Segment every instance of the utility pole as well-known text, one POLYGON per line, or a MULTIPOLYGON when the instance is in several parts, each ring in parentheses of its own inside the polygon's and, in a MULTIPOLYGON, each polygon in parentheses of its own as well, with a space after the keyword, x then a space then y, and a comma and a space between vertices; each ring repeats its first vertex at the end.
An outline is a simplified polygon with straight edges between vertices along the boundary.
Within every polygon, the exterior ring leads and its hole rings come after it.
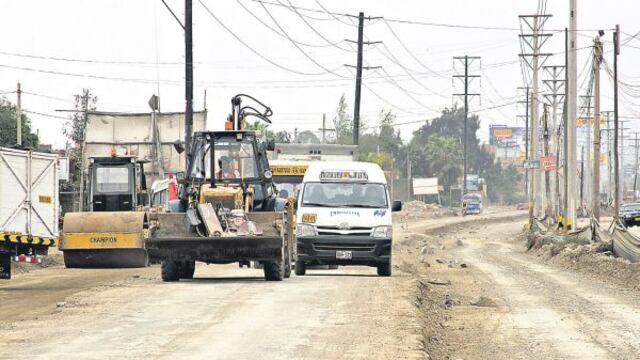
POLYGON ((625 173, 624 169, 625 159, 625 153, 624 149, 625 149, 624 141, 626 137, 625 130, 629 130, 629 128, 625 128, 626 121, 619 120, 619 134, 618 138, 619 142, 619 166, 620 174, 619 172, 620 180, 619 178, 620 184, 619 182, 620 190, 620 199, 621 205, 624 201, 624 197, 626 185, 625 184, 625 173))
POLYGON ((586 113, 586 117, 579 119, 582 120, 580 125, 582 133, 584 137, 585 154, 587 161, 585 165, 584 182, 583 184, 587 190, 583 199, 585 202, 580 204, 580 207, 587 207, 586 205, 591 203, 591 193, 590 189, 592 169, 591 168, 591 127, 593 119, 592 114, 592 101, 593 95, 582 95, 580 98, 583 104, 581 107, 582 112, 586 113))
MULTIPOLYGON (((369 45, 378 43, 382 43, 379 41, 372 42, 368 41, 364 42, 364 23, 365 19, 368 20, 380 19, 383 17, 369 17, 365 18, 364 13, 360 12, 358 16, 358 29, 357 52, 356 79, 353 129, 353 145, 359 145, 360 115, 361 92, 362 78, 362 70, 364 69, 369 70, 381 67, 363 67, 363 45, 369 45)), ((347 42, 354 42, 354 41, 346 39, 347 42)), ((345 66, 352 67, 349 64, 345 66)))
MULTIPOLYGON (((523 118, 525 125, 525 163, 529 158, 529 108, 530 90, 529 85, 525 87, 518 87, 517 90, 525 90, 525 100, 523 101, 521 100, 517 102, 520 104, 525 104, 525 115, 517 115, 517 118, 523 118)), ((525 184, 524 193, 528 195, 529 183, 529 169, 525 169, 525 184)))
POLYGON ((335 132, 336 130, 331 128, 327 128, 326 125, 326 113, 323 113, 322 122, 322 127, 317 130, 320 130, 322 134, 322 144, 325 144, 326 142, 326 132, 335 132))
POLYGON ((409 150, 407 153, 407 189, 408 199, 412 201, 412 170, 411 153, 409 150))
POLYGON ((612 111, 602 111, 601 109, 600 114, 606 116, 606 120, 607 128, 603 131, 606 131, 607 135, 607 159, 608 181, 607 191, 608 197, 607 201, 609 205, 613 203, 613 184, 612 173, 613 169, 612 165, 613 157, 612 144, 613 142, 611 124, 611 118, 612 111))
POLYGON ((565 85, 567 90, 565 127, 566 139, 566 156, 567 162, 565 163, 566 173, 565 181, 566 185, 566 205, 564 212, 566 226, 565 230, 573 230, 576 223, 576 193, 577 189, 576 178, 577 171, 576 156, 576 112, 577 90, 577 6, 577 0, 570 0, 569 13, 570 11, 569 27, 567 33, 567 49, 566 53, 567 61, 567 72, 566 70, 567 81, 565 85))
MULTIPOLYGON (((531 140, 530 159, 535 160, 540 160, 539 135, 539 129, 540 125, 538 99, 539 101, 539 81, 540 57, 543 57, 542 64, 551 54, 544 54, 539 52, 541 48, 552 35, 543 33, 543 29, 546 22, 552 15, 547 14, 538 14, 534 15, 519 15, 520 22, 525 25, 532 33, 524 33, 519 35, 522 43, 528 47, 531 51, 530 53, 523 53, 519 54, 533 72, 532 81, 531 114, 530 127, 531 125, 531 140)), ((544 214, 544 189, 542 189, 541 176, 540 169, 531 169, 532 175, 530 191, 531 195, 530 202, 534 210, 534 216, 540 216, 544 214)))
POLYGON ((559 155, 560 133, 558 125, 558 107, 564 100, 565 82, 562 78, 566 66, 556 65, 542 67, 549 79, 543 79, 543 83, 546 87, 548 92, 544 94, 546 102, 551 105, 551 126, 552 134, 551 139, 550 152, 556 156, 556 169, 549 172, 552 179, 550 183, 550 191, 551 195, 549 201, 553 216, 557 219, 559 214, 559 204, 560 194, 559 179, 560 159, 559 155))
POLYGON ((618 96, 618 71, 617 67, 618 57, 620 53, 619 25, 616 25, 615 31, 613 34, 614 56, 614 63, 613 67, 614 77, 614 176, 615 188, 614 192, 615 196, 615 211, 614 218, 615 216, 617 219, 620 208, 621 198, 622 200, 620 189, 620 164, 618 156, 619 119, 618 96))
POLYGON ((192 26, 192 0, 185 0, 185 22, 184 26, 185 36, 185 114, 185 154, 186 167, 188 170, 190 148, 193 130, 193 49, 192 26))
POLYGON ((600 67, 602 60, 602 43, 599 36, 603 36, 601 32, 600 35, 594 39, 594 58, 593 62, 594 70, 594 130, 593 155, 594 153, 593 166, 592 197, 592 215, 598 222, 600 219, 600 188, 601 148, 601 137, 600 124, 601 120, 600 107, 600 67))
POLYGON ((21 117, 22 113, 21 100, 21 85, 18 81, 17 86, 17 90, 16 95, 17 93, 16 112, 16 143, 18 146, 22 146, 22 121, 21 117))
MULTIPOLYGON (((543 154, 546 158, 550 155, 549 140, 548 115, 547 104, 544 104, 543 115, 543 141, 544 139, 543 148, 543 154)), ((542 169, 544 170, 544 178, 546 194, 546 199, 547 197, 545 212, 548 216, 552 214, 552 203, 551 199, 552 195, 551 193, 550 178, 550 171, 542 169)))
POLYGON ((634 148, 635 152, 634 163, 634 183, 633 187, 634 193, 634 202, 637 201, 637 192, 638 172, 638 168, 639 144, 640 146, 639 142, 638 132, 633 133, 635 134, 634 148))
POLYGON ((468 123, 469 101, 469 96, 480 96, 480 93, 469 93, 469 87, 470 79, 479 78, 481 75, 469 75, 469 67, 473 61, 481 59, 477 56, 470 56, 466 55, 462 56, 454 57, 454 65, 456 60, 462 62, 464 66, 464 75, 453 75, 453 78, 462 78, 464 83, 464 93, 453 94, 456 96, 462 96, 464 99, 464 114, 463 137, 463 180, 462 195, 466 194, 467 186, 467 174, 468 156, 467 147, 468 123))

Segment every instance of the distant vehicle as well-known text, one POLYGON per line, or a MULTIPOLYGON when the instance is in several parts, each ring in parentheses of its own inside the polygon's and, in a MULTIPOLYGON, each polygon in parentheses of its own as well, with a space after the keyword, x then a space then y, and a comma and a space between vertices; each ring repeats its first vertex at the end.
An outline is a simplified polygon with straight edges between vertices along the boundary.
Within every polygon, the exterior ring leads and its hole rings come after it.
POLYGON ((481 214, 483 208, 482 195, 474 193, 470 193, 463 196, 462 203, 462 211, 463 215, 481 214))
POLYGON ((311 164, 305 173, 302 189, 297 199, 296 233, 298 260, 295 264, 296 275, 304 275, 308 266, 319 265, 360 265, 377 267, 378 276, 390 276, 392 271, 392 221, 391 212, 401 210, 400 201, 391 201, 384 173, 376 163, 350 162, 319 162, 311 164))
POLYGON ((24 262, 36 264, 42 262, 42 256, 47 255, 49 247, 57 245, 58 237, 60 207, 58 195, 58 180, 57 155, 52 154, 5 148, 0 148, 0 279, 10 279, 12 262, 24 262))
POLYGON ((627 203, 621 205, 619 212, 619 217, 622 223, 627 227, 635 226, 640 225, 640 203, 627 203))

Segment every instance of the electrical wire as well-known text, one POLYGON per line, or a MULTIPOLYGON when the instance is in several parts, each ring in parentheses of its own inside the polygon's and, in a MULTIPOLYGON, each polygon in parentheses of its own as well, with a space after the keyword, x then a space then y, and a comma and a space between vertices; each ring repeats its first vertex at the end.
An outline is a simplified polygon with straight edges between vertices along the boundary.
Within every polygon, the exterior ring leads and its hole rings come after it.
POLYGON ((22 109, 22 113, 23 112, 35 115, 43 116, 45 117, 58 119, 65 120, 70 120, 69 118, 57 115, 49 114, 33 111, 22 109))
MULTIPOLYGON (((244 4, 239 0, 235 1, 248 13, 265 27, 277 35, 287 39, 287 36, 282 33, 268 24, 263 20, 244 4)), ((337 43, 323 44, 313 44, 305 42, 298 40, 290 39, 300 45, 310 47, 322 48, 327 47, 336 46, 337 43)), ((337 42, 339 43, 343 41, 337 42)))
MULTIPOLYGON (((285 0, 288 2, 292 9, 309 28, 319 37, 325 41, 328 45, 328 46, 332 46, 339 49, 343 51, 352 52, 353 52, 353 49, 346 49, 336 45, 341 43, 344 41, 334 42, 333 42, 327 38, 312 25, 311 25, 299 11, 293 7, 293 5, 290 0, 285 0)), ((279 0, 275 0, 279 3, 285 5, 279 0)))
POLYGON ((421 61, 419 59, 406 45, 396 33, 387 20, 383 20, 388 29, 398 42, 411 57, 419 64, 428 71, 437 76, 445 78, 447 77, 440 74, 439 74, 431 69, 431 68, 427 66, 421 61))
MULTIPOLYGON (((294 46, 297 49, 308 59, 317 66, 324 70, 326 72, 342 78, 349 78, 334 71, 338 69, 333 70, 329 69, 317 61, 292 40, 288 34, 278 22, 264 4, 261 3, 261 5, 265 11, 275 24, 278 28, 289 40, 294 46)), ((203 2, 200 0, 198 1, 201 3, 203 2)))
POLYGON ((327 14, 328 14, 335 20, 341 23, 350 26, 354 26, 355 28, 355 24, 352 23, 354 22, 347 22, 342 19, 338 16, 332 12, 331 12, 318 0, 314 0, 317 5, 327 14))
MULTIPOLYGON (((236 34, 224 23, 206 6, 202 0, 197 0, 200 4, 211 17, 231 35, 246 48, 265 61, 283 70, 301 75, 321 75, 326 73, 326 71, 313 73, 314 72, 306 72, 293 69, 280 64, 272 60, 261 53, 247 43, 241 38, 236 34)), ((255 0, 250 0, 253 1, 257 1, 261 3, 263 1, 255 0)), ((293 43, 297 46, 299 45, 293 43)))

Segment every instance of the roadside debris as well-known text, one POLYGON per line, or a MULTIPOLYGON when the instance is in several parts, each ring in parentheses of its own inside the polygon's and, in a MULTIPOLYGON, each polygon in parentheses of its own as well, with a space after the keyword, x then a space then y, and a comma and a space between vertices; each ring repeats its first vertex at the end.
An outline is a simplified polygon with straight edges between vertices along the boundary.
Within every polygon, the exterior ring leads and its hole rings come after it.
POLYGON ((497 305, 495 301, 494 300, 487 297, 481 295, 475 298, 470 301, 470 305, 481 307, 496 307, 497 305))
POLYGON ((449 285, 452 283, 448 280, 441 279, 437 278, 433 278, 435 279, 430 279, 427 281, 429 284, 440 285, 449 285))

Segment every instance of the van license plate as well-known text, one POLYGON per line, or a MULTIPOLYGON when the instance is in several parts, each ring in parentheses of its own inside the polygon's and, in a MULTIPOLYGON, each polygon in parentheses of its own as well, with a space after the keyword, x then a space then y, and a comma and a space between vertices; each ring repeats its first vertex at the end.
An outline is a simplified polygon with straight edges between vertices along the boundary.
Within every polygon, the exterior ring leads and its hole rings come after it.
POLYGON ((336 259, 352 259, 352 251, 338 251, 340 250, 336 251, 336 259))

